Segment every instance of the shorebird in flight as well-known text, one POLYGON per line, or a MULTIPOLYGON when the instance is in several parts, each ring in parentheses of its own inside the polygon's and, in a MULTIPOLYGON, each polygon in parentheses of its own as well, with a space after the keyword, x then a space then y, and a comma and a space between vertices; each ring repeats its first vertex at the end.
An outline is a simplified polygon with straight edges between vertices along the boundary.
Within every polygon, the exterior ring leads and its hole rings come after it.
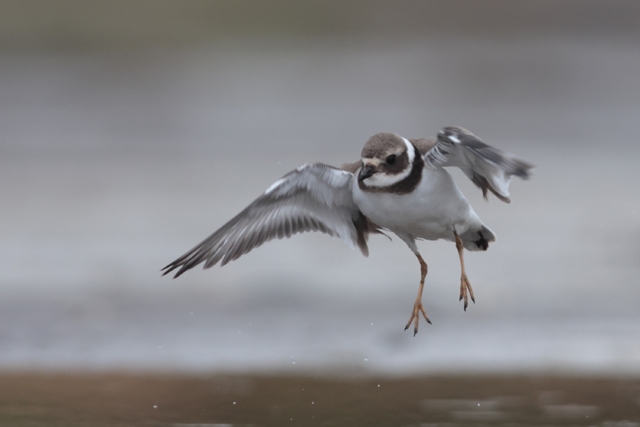
POLYGON ((422 304, 422 294, 428 267, 416 247, 416 239, 455 241, 461 267, 460 297, 466 310, 469 298, 476 303, 464 266, 463 250, 484 251, 497 237, 482 222, 444 168, 450 166, 458 167, 481 189, 486 199, 489 191, 506 203, 510 203, 508 185, 513 175, 527 180, 533 166, 511 154, 490 146, 462 127, 444 127, 435 138, 407 139, 393 133, 379 133, 371 137, 363 147, 360 160, 338 168, 320 163, 302 165, 276 182, 246 208, 210 236, 164 268, 164 275, 176 270, 175 278, 203 262, 206 269, 220 262, 222 266, 270 240, 309 231, 317 231, 339 238, 353 248, 357 245, 364 256, 368 255, 368 234, 390 230, 407 244, 420 263, 421 276, 418 294, 405 330, 414 322, 414 336, 417 332, 420 314, 431 324, 422 304))

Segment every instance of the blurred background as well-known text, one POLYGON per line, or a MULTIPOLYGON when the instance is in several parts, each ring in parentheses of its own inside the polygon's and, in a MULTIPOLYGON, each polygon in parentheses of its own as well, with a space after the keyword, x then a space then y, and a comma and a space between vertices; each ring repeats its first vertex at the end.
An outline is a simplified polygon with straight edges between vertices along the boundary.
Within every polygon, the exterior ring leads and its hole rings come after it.
POLYGON ((0 363, 1 370, 109 370, 193 372, 357 373, 369 376, 469 372, 640 375, 640 192, 638 175, 640 106, 640 2, 616 0, 534 1, 273 1, 3 1, 0 5, 0 363), (302 163, 320 161, 335 165, 357 160, 363 143, 376 132, 389 131, 408 137, 434 136, 446 124, 466 127, 490 144, 512 152, 537 165, 533 179, 511 183, 512 204, 482 200, 480 192, 456 169, 453 176, 484 222, 496 232, 499 240, 485 253, 466 253, 466 265, 477 300, 465 313, 458 299, 460 270, 455 245, 443 241, 418 244, 430 268, 423 300, 434 325, 422 323, 417 337, 403 331, 418 289, 419 267, 414 256, 398 238, 371 237, 369 259, 328 236, 309 234, 267 244, 223 268, 193 269, 175 281, 158 271, 214 231, 283 175, 302 163))

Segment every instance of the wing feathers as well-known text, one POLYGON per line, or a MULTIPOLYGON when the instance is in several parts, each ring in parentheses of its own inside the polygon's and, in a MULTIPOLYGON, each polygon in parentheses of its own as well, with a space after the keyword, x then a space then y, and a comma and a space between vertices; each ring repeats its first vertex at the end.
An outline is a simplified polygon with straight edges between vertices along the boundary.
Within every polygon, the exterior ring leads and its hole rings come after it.
POLYGON ((163 269, 165 274, 177 269, 176 277, 204 261, 204 268, 208 268, 220 262, 222 266, 238 258, 268 241, 277 238, 288 238, 296 234, 311 231, 318 231, 333 237, 338 237, 353 247, 357 245, 366 256, 368 252, 366 239, 369 229, 366 222, 359 219, 362 215, 353 201, 351 193, 351 185, 353 174, 322 164, 302 165, 274 183, 264 194, 206 239, 163 269))
POLYGON ((507 203, 511 202, 508 189, 512 176, 517 176, 523 179, 529 179, 530 171, 534 166, 512 154, 491 146, 485 143, 465 129, 458 127, 445 127, 439 133, 434 147, 429 150, 424 157, 426 163, 432 167, 439 167, 454 166, 458 167, 471 179, 473 183, 481 189, 486 199, 488 192, 493 193, 501 200, 507 203))
POLYGON ((465 148, 470 152, 479 157, 485 160, 494 166, 503 170, 508 174, 517 176, 524 179, 529 179, 529 172, 534 166, 520 159, 512 154, 491 146, 485 143, 472 135, 460 135, 460 145, 465 148))

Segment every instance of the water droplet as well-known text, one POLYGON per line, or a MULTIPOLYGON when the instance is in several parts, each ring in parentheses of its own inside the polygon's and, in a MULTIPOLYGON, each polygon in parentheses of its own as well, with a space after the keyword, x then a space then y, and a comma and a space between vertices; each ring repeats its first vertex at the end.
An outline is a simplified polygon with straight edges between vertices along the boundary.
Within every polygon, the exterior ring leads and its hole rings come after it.
POLYGON ((295 365, 297 363, 294 361, 291 363, 295 365))
POLYGON ((368 358, 364 358, 364 361, 367 362, 368 360, 368 358))
POLYGON ((378 384, 377 386, 379 389, 380 385, 380 384, 378 384))
POLYGON ((479 402, 477 406, 478 406, 479 408, 480 404, 479 402))
POLYGON ((238 402, 234 401, 233 404, 234 405, 238 402))
POLYGON ((159 407, 157 405, 153 405, 153 408, 156 409, 159 407))
POLYGON ((314 403, 315 402, 311 402, 312 406, 314 403))

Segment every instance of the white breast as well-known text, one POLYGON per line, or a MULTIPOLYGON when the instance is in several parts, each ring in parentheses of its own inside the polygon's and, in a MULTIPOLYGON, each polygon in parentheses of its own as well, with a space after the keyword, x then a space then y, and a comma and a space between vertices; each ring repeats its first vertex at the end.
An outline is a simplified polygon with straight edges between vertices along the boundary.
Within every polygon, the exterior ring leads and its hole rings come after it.
POLYGON ((361 211, 375 223, 397 233, 406 233, 415 237, 433 240, 439 239, 454 240, 453 229, 459 234, 463 233, 471 226, 478 226, 481 222, 446 170, 426 167, 423 171, 422 178, 417 188, 411 193, 400 195, 388 193, 363 192, 355 179, 352 189, 355 202, 361 211))

